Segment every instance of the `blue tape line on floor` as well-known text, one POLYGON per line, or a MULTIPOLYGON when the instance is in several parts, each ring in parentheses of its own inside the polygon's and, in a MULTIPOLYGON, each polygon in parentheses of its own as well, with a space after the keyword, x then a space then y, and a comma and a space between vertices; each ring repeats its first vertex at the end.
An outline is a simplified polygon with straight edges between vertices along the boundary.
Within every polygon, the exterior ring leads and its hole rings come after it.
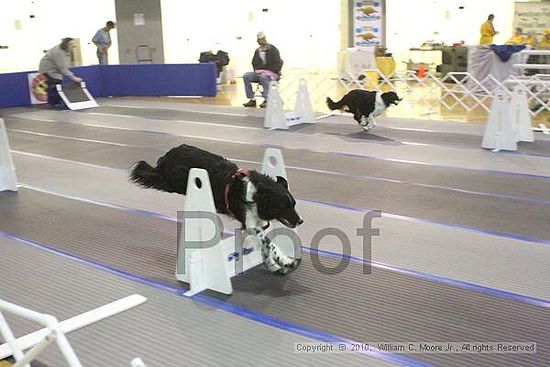
MULTIPOLYGON (((358 344, 358 342, 347 339, 317 330, 309 328, 269 316, 238 306, 226 303, 200 294, 189 297, 184 295, 187 290, 153 280, 109 266, 74 255, 67 252, 61 251, 49 245, 21 237, 4 231, 0 231, 0 236, 6 238, 30 245, 34 247, 78 262, 99 270, 105 271, 128 280, 136 282, 186 298, 191 299, 238 316, 283 330, 317 340, 329 343, 339 343, 358 344)), ((398 355, 385 352, 366 351, 360 353, 407 367, 427 367, 431 365, 422 362, 398 355)))

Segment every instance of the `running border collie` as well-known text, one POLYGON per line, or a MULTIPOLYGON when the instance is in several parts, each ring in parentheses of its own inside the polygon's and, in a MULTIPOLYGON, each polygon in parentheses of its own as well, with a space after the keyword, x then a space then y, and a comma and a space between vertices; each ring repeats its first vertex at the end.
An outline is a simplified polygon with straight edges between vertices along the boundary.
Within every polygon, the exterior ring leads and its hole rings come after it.
POLYGON ((285 255, 266 235, 263 226, 271 220, 276 219, 287 227, 294 228, 303 223, 295 208, 295 200, 289 191, 287 181, 282 177, 278 176, 276 181, 266 175, 253 170, 248 170, 239 169, 237 165, 223 157, 195 147, 184 144, 170 150, 163 156, 158 159, 156 168, 143 161, 136 162, 131 170, 130 180, 144 187, 186 195, 189 172, 191 168, 201 168, 207 171, 210 179, 214 201, 218 213, 229 215, 239 221, 245 231, 245 235, 251 234, 257 236, 261 242, 261 251, 263 261, 268 270, 275 274, 284 275, 296 269, 300 263, 301 259, 285 255))
POLYGON ((388 92, 382 93, 374 91, 369 91, 357 89, 349 92, 340 100, 335 102, 328 97, 326 101, 330 110, 337 110, 337 109, 353 113, 354 118, 363 129, 367 131, 376 126, 375 117, 380 115, 392 104, 397 105, 401 100, 395 92, 388 92))

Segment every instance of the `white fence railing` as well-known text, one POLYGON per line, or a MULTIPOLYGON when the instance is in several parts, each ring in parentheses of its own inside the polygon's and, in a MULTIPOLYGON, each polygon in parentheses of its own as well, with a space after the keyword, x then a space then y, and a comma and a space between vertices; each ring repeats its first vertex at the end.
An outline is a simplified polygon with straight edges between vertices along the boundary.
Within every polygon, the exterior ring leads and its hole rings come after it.
POLYGON ((306 79, 311 100, 314 105, 318 105, 324 101, 327 96, 339 97, 353 89, 364 89, 382 91, 395 90, 399 95, 412 104, 425 106, 428 110, 443 107, 449 110, 461 108, 469 112, 475 109, 480 109, 489 113, 491 104, 497 90, 502 90, 511 95, 513 87, 517 85, 524 85, 531 116, 536 116, 546 111, 550 111, 550 75, 544 74, 539 74, 528 77, 521 77, 511 76, 502 82, 490 75, 479 81, 467 72, 452 72, 440 77, 432 73, 427 73, 425 77, 419 77, 415 71, 407 71, 403 73, 386 76, 377 69, 365 69, 363 76, 355 76, 345 72, 338 74, 331 72, 311 72, 301 69, 292 69, 285 74, 280 83, 280 91, 286 106, 292 106, 294 95, 285 92, 297 90, 297 84, 300 78, 306 79))
MULTIPOLYGON (((5 344, 0 345, 0 360, 10 356, 15 357, 16 362, 12 367, 30 367, 30 362, 43 352, 47 346, 53 342, 57 344, 69 367, 83 367, 66 337, 65 334, 119 313, 139 305, 146 301, 146 297, 135 294, 84 313, 67 320, 60 322, 53 316, 37 312, 0 299, 0 335, 4 338, 5 344), (6 312, 42 325, 46 327, 16 339, 2 312, 6 312), (24 350, 29 350, 25 355, 24 350)), ((141 359, 137 358, 131 362, 132 367, 145 367, 141 359)))

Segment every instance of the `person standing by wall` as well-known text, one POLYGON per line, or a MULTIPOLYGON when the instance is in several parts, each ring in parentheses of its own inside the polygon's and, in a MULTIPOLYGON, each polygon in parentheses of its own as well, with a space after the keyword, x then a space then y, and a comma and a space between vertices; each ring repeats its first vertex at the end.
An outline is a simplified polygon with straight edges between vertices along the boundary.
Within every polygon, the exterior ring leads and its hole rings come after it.
POLYGON ((480 40, 480 45, 489 44, 493 44, 493 37, 500 32, 496 32, 493 24, 494 16, 495 15, 491 14, 488 17, 487 21, 484 22, 481 27, 480 31, 481 35, 480 40))
POLYGON ((92 39, 92 42, 96 45, 97 49, 96 53, 98 58, 99 64, 108 64, 108 50, 112 44, 111 40, 110 33, 109 33, 111 29, 115 28, 115 23, 111 21, 106 22, 106 26, 98 30, 92 39))
POLYGON ((63 38, 61 43, 47 51, 40 61, 39 68, 39 72, 45 75, 46 77, 48 89, 48 104, 53 107, 55 107, 61 104, 61 98, 58 93, 56 85, 61 84, 63 80, 63 75, 75 82, 81 82, 82 78, 77 77, 69 70, 68 66, 70 62, 71 52, 76 46, 73 38, 67 37, 68 38, 63 38))

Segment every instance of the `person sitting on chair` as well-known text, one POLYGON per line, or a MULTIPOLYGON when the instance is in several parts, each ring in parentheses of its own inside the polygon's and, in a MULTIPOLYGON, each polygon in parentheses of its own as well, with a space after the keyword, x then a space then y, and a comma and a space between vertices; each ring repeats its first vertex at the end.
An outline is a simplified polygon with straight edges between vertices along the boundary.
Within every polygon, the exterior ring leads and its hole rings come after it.
MULTIPOLYGON (((550 49, 550 28, 548 28, 543 31, 543 36, 541 40, 537 45, 539 49, 550 49)), ((547 56, 549 61, 550 61, 550 57, 547 56)))
POLYGON ((283 62, 280 57, 278 49, 267 42, 265 34, 262 32, 257 33, 257 41, 259 46, 255 51, 252 61, 252 64, 254 71, 246 72, 243 77, 246 95, 249 101, 242 105, 246 107, 256 107, 256 102, 251 83, 260 83, 263 89, 262 94, 264 101, 259 107, 265 108, 267 104, 267 100, 269 89, 269 83, 274 80, 275 82, 279 80, 283 62))
POLYGON ((525 37, 523 45, 524 44, 525 44, 534 48, 537 48, 538 42, 538 40, 535 32, 531 30, 531 31, 528 32, 526 37, 525 37))
POLYGON ((523 31, 521 27, 516 27, 514 34, 506 43, 508 45, 520 45, 525 44, 525 37, 523 33, 523 31))

